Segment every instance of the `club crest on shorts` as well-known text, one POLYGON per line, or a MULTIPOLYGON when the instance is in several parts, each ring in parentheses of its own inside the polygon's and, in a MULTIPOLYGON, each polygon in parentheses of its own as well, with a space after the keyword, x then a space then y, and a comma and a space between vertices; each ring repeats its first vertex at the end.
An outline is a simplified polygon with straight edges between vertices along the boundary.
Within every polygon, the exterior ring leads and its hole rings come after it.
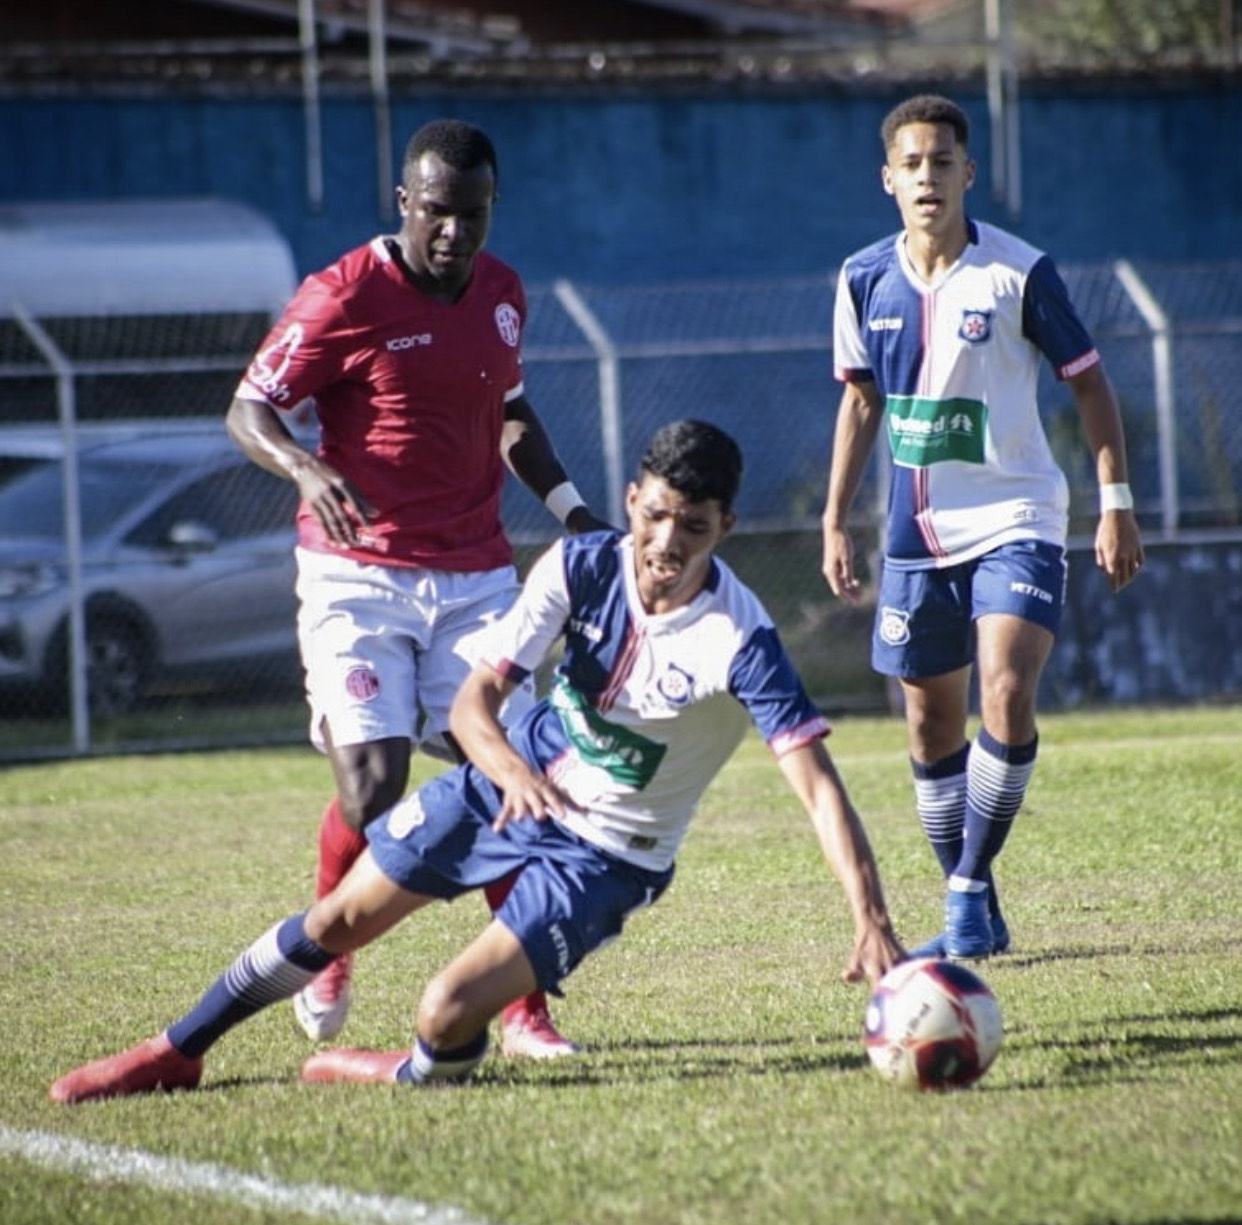
POLYGON ((989 310, 964 309, 962 313, 962 319, 959 329, 959 336, 968 343, 973 344, 982 343, 990 339, 992 318, 994 312, 989 310))
POLYGON ((400 802, 390 811, 387 819, 389 836, 397 840, 403 839, 417 828, 421 827, 426 822, 426 814, 416 790, 400 802))
POLYGON ((380 690, 380 679, 372 667, 368 665, 357 665, 348 671, 344 682, 346 691, 351 698, 358 701, 371 701, 378 697, 380 690))
POLYGON ((903 646, 910 641, 909 619, 910 615, 907 611, 886 606, 882 608, 878 629, 879 636, 884 643, 891 646, 903 646))

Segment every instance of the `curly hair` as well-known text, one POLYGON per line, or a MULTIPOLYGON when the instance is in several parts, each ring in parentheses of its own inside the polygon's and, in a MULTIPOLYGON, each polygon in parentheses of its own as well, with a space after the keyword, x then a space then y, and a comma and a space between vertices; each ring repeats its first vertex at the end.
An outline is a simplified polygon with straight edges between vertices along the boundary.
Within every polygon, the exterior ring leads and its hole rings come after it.
POLYGON ((665 425, 652 437, 640 462, 640 475, 649 474, 660 478, 690 502, 717 501, 725 512, 730 511, 739 487, 743 464, 741 451, 734 439, 718 427, 700 420, 681 420, 665 425))
POLYGON ((426 123, 413 134, 407 145, 403 162, 403 176, 407 182, 420 158, 426 153, 434 154, 447 165, 458 171, 470 171, 482 165, 489 166, 498 186, 499 176, 497 156, 490 138, 480 129, 464 121, 453 119, 438 119, 426 123))
POLYGON ((881 126, 880 133, 885 150, 891 150, 899 128, 916 123, 939 124, 948 125, 953 129, 956 141, 963 149, 969 146, 970 123, 965 113, 956 103, 945 97, 933 94, 921 94, 909 98, 896 106, 887 114, 881 126))

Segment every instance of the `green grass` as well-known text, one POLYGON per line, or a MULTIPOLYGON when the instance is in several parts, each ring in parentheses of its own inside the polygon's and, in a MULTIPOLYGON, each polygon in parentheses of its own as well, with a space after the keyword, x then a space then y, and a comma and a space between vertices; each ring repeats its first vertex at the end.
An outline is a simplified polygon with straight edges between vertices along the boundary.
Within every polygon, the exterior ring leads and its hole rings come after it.
MULTIPOLYGON (((286 1185, 309 1183, 460 1208, 473 1219, 509 1225, 801 1225, 805 1222, 1081 1225, 1238 1221, 1242 1215, 1242 719, 1232 708, 1046 716, 1038 772, 998 871, 1016 951, 983 968, 1006 1012, 1006 1044, 990 1074, 973 1090, 948 1095, 910 1095, 885 1084, 867 1067, 859 1036, 866 991, 837 980, 849 940, 843 902, 820 860, 810 827, 760 744, 748 740, 706 797, 669 896, 572 978, 557 1017, 589 1053, 548 1067, 490 1057, 470 1087, 440 1091, 300 1086, 296 1071, 307 1050, 283 1004, 227 1036, 209 1057, 203 1092, 63 1108, 46 1100, 47 1084, 71 1066, 151 1034, 178 1015, 255 934, 305 902, 312 885, 314 831, 329 779, 326 764, 308 749, 116 758, 9 768, 2 776, 0 1129, 66 1137, 226 1167, 286 1185)), ((940 889, 913 816, 902 726, 889 718, 841 718, 830 745, 871 831, 899 930, 912 943, 937 927, 940 889)), ((296 1213, 92 1177, 0 1155, 0 1221, 131 1225, 306 1221, 296 1213)), ((474 898, 421 914, 361 956, 349 1043, 402 1046, 421 983, 485 918, 474 898)))

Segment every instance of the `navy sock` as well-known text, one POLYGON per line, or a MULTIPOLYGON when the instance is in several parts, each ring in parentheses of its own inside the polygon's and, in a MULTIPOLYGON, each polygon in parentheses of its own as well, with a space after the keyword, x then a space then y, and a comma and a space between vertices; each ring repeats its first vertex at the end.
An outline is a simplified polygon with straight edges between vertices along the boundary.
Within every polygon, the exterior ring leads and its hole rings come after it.
POLYGON ((958 751, 933 763, 910 762, 914 778, 917 815, 926 837, 946 877, 955 870, 961 854, 966 798, 966 774, 970 747, 967 743, 958 751))
POLYGON ((397 1079, 400 1083, 421 1084, 439 1081, 459 1081, 467 1079, 484 1057, 488 1048, 488 1033, 485 1027, 477 1037, 456 1048, 435 1052, 419 1037, 416 1041, 412 1056, 398 1070, 397 1079))
POLYGON ((1038 735, 1025 745, 1010 746, 1000 743, 984 728, 980 728, 970 754, 967 775, 966 809, 962 853, 951 874, 960 881, 991 883, 991 863, 1001 851, 1023 801, 1034 766, 1038 747, 1038 735))
POLYGON ((193 1009, 167 1029, 167 1035, 173 1046, 186 1056, 197 1057, 207 1050, 227 1031, 272 1003, 292 996, 335 959, 335 955, 323 949, 304 934, 304 913, 289 918, 271 928, 240 955, 230 968, 207 990, 193 1009))

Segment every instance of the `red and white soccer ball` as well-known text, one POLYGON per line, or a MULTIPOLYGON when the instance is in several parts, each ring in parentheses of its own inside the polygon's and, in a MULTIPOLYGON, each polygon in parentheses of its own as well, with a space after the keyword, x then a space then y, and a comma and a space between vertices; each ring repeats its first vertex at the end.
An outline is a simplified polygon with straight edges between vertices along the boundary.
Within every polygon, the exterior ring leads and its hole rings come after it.
POLYGON ((1000 1005, 987 984, 976 974, 958 963, 932 959, 918 959, 900 963, 882 978, 868 1004, 864 1020, 864 1043, 872 1064, 884 1078, 904 1088, 927 1090, 957 1089, 974 1083, 989 1069, 1003 1042, 1003 1026, 1000 1005))

